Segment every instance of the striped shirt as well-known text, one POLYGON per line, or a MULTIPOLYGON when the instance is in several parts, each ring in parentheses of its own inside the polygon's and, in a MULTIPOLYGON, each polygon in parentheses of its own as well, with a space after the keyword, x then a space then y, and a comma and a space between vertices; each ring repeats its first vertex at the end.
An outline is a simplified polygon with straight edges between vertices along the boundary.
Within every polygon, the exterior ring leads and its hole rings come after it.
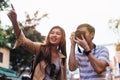
MULTIPOLYGON (((99 74, 96 73, 89 60, 88 57, 83 54, 83 52, 81 53, 77 51, 76 50, 76 55, 75 53, 76 58, 79 62, 79 66, 80 76, 80 80, 94 80, 94 78, 99 78, 97 77, 105 76, 105 74, 103 74, 105 71, 103 73, 99 74)), ((109 64, 109 54, 108 49, 102 46, 96 46, 92 51, 92 52, 97 59, 102 60, 109 64)))

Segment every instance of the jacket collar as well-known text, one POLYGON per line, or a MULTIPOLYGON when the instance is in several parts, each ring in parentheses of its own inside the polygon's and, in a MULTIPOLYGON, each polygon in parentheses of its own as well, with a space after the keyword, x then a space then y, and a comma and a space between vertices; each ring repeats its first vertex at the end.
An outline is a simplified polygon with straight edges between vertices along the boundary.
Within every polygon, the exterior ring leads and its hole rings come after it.
POLYGON ((59 59, 60 58, 65 58, 65 56, 60 52, 58 52, 59 59))

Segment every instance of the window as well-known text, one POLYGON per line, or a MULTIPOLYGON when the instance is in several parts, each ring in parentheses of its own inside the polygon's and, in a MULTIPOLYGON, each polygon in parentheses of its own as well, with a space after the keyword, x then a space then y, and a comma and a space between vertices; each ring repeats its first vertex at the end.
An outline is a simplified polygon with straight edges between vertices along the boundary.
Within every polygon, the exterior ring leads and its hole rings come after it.
POLYGON ((3 54, 4 53, 0 52, 0 62, 3 62, 3 54))

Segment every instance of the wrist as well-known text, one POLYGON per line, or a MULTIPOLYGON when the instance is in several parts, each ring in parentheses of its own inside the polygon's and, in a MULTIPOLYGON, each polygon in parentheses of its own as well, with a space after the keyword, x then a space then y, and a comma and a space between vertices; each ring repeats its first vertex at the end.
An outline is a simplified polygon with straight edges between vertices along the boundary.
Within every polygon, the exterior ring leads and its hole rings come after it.
POLYGON ((87 50, 87 52, 85 49, 83 53, 87 56, 91 53, 91 50, 87 50))
POLYGON ((90 49, 89 45, 88 47, 87 45, 84 49, 85 51, 89 51, 90 49))

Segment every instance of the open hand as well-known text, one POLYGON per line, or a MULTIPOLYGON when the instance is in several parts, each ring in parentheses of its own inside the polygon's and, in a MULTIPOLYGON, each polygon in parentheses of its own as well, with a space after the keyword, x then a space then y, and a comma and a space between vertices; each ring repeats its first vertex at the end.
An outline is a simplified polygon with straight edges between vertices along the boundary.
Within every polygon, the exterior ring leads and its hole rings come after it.
POLYGON ((90 47, 89 46, 84 36, 85 35, 81 35, 82 39, 81 39, 77 37, 76 38, 74 41, 79 45, 85 50, 86 50, 90 47))

